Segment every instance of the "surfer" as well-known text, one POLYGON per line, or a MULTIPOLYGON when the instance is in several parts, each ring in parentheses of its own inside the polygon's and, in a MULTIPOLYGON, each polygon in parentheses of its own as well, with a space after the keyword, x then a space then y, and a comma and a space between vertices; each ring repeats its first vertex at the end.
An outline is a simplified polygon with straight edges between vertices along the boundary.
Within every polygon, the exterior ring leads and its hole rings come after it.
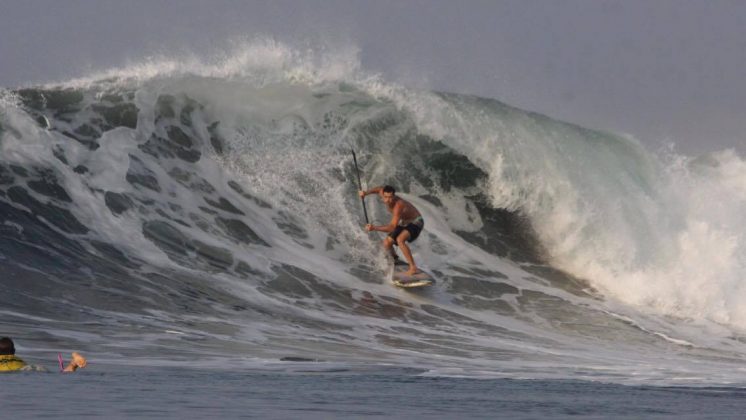
MULTIPOLYGON (((20 358, 15 355, 15 350, 13 341, 9 337, 0 338, 0 372, 5 371, 43 370, 45 369, 36 367, 28 364, 20 358)), ((87 361, 83 356, 76 352, 73 352, 71 360, 67 366, 63 368, 61 364, 60 367, 62 372, 74 372, 79 368, 83 368, 87 365, 87 361)))
POLYGON ((416 240, 420 234, 424 226, 424 221, 419 211, 410 203, 397 196, 396 196, 394 187, 387 185, 380 187, 376 187, 367 191, 359 191, 360 198, 365 198, 366 195, 375 194, 379 194, 390 212, 392 213, 392 218, 389 224, 377 226, 370 224, 365 225, 366 231, 379 231, 389 233, 383 242, 383 246, 387 253, 397 262, 398 258, 392 246, 396 245, 400 248, 409 265, 409 269, 405 274, 411 276, 417 274, 418 270, 407 243, 416 240))
POLYGON ((27 363, 15 355, 15 350, 13 341, 9 337, 0 338, 0 371, 12 371, 21 370, 27 366, 27 363))

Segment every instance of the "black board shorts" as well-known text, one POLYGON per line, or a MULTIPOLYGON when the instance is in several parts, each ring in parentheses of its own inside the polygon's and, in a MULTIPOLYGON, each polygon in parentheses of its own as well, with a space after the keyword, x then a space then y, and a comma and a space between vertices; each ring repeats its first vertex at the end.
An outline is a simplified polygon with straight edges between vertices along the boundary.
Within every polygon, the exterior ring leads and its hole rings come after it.
POLYGON ((388 236, 394 240, 394 244, 396 244, 396 240, 399 235, 402 231, 406 230, 410 233, 410 237, 408 238, 407 242, 412 242, 417 239, 424 227, 424 221, 422 217, 418 217, 411 223, 405 226, 397 226, 388 236))

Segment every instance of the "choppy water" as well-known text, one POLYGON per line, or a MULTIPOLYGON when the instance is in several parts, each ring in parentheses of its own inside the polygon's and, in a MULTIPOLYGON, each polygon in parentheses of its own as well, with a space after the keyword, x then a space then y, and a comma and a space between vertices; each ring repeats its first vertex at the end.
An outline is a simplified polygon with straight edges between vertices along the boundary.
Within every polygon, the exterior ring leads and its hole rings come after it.
MULTIPOLYGON (((245 46, 221 63, 158 61, 63 83, 2 91, 0 110, 0 311, 1 333, 15 338, 22 353, 36 358, 59 350, 80 349, 94 361, 160 367, 195 363, 216 367, 255 368, 256 359, 270 363, 283 355, 348 363, 413 367, 434 376, 604 381, 624 384, 741 386, 745 383, 744 354, 746 248, 742 220, 746 205, 746 163, 733 152, 723 151, 696 158, 647 151, 635 140, 559 122, 490 99, 408 89, 366 74, 359 66, 340 57, 309 58, 280 44, 260 43, 245 46), (385 281, 386 266, 378 250, 378 236, 365 234, 350 150, 357 152, 365 185, 393 184, 425 215, 426 229, 414 246, 415 259, 438 278, 438 286, 416 293, 396 289, 385 281)), ((371 215, 379 224, 388 219, 382 205, 370 197, 371 215)))

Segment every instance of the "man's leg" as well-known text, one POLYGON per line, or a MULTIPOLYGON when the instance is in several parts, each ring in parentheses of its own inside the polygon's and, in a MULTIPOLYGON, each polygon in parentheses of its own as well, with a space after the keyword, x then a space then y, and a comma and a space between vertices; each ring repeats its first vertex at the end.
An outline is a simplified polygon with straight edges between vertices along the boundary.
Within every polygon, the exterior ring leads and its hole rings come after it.
POLYGON ((414 261, 411 251, 406 242, 410 237, 410 232, 404 229, 397 237, 397 244, 401 250, 406 259, 409 264, 409 268, 406 274, 409 275, 413 275, 417 273, 418 269, 414 261))
POLYGON ((393 247, 395 243, 393 239, 391 237, 387 236, 383 241, 383 246, 388 255, 395 260, 396 260, 397 257, 396 252, 393 248, 393 247))

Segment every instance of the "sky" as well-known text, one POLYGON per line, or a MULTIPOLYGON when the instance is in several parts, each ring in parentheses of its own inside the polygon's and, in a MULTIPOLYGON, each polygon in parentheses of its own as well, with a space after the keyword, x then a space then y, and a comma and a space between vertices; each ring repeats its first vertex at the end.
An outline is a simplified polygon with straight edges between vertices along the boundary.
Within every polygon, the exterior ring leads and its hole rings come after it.
POLYGON ((267 0, 0 0, 0 86, 11 88, 84 76, 90 73, 136 62, 152 55, 188 50, 202 55, 225 47, 236 38, 268 37, 293 45, 353 46, 358 48, 363 70, 407 86, 491 97, 518 107, 591 128, 632 135, 653 151, 673 143, 679 153, 694 155, 731 147, 746 157, 746 2, 738 0, 518 0, 370 0, 267 0))

